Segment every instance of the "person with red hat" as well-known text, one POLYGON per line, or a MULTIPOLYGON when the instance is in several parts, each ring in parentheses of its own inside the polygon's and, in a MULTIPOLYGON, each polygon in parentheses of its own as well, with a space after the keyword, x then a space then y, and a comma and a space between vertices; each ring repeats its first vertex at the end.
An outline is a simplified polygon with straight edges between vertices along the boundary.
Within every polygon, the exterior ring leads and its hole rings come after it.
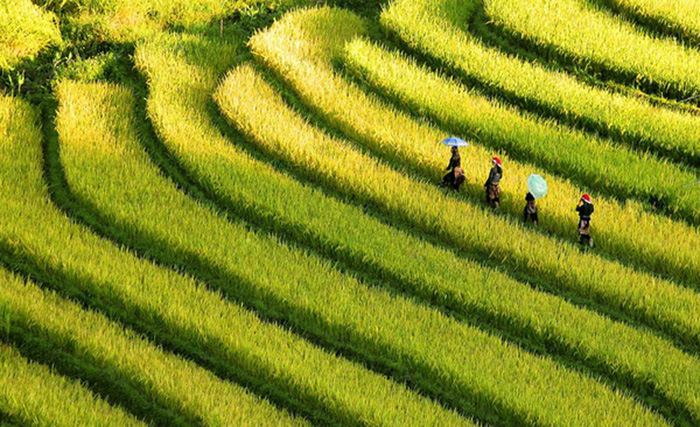
POLYGON ((578 227, 579 237, 579 243, 582 245, 593 247, 593 241, 590 235, 590 230, 591 216, 594 211, 594 207, 591 198, 588 194, 583 194, 578 203, 576 209, 580 218, 578 227))
POLYGON ((486 203, 490 206, 495 209, 499 208, 500 200, 500 181, 503 175, 502 164, 498 157, 492 157, 492 163, 493 167, 490 171, 489 176, 485 184, 486 192, 486 203))

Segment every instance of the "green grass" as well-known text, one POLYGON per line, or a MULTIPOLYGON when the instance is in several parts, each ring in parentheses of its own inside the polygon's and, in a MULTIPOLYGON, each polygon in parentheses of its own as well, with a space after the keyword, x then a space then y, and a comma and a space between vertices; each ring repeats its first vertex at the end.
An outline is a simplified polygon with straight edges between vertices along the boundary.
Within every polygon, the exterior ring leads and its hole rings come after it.
POLYGON ((671 92, 681 93, 690 96, 700 92, 700 76, 697 71, 700 67, 700 52, 685 46, 670 38, 656 38, 645 33, 629 23, 598 9, 586 0, 562 0, 554 2, 545 0, 485 0, 484 7, 487 15, 497 24, 539 45, 545 45, 558 52, 575 59, 582 64, 591 63, 628 75, 634 79, 659 86, 671 92))
MULTIPOLYGON (((35 335, 34 339, 51 343, 52 352, 62 348, 100 372, 99 377, 107 383, 103 388, 112 391, 118 389, 120 382, 132 385, 144 395, 141 399, 157 401, 163 406, 181 414, 180 423, 202 423, 208 425, 259 425, 267 423, 278 425, 303 425, 302 421, 293 418, 234 384, 223 381, 193 363, 163 351, 131 332, 93 312, 85 311, 75 304, 61 299, 52 293, 43 292, 31 283, 24 283, 18 278, 0 270, 0 308, 8 314, 12 328, 20 328, 35 335)), ((127 406, 133 407, 138 397, 132 397, 127 406)), ((160 422, 175 422, 171 419, 161 419, 160 422)))
POLYGON ((0 411, 13 422, 22 425, 53 426, 99 425, 108 426, 145 426, 122 409, 111 406, 77 382, 55 374, 48 367, 30 362, 20 356, 17 351, 0 343, 0 411))
POLYGON ((690 408, 695 404, 693 390, 700 386, 689 383, 686 373, 700 368, 696 359, 686 356, 665 341, 575 307, 558 298, 536 291, 492 269, 486 268, 385 225, 364 214, 361 210, 328 197, 321 192, 302 185, 268 165, 250 157, 218 133, 207 113, 209 99, 221 74, 235 61, 236 54, 217 55, 222 49, 197 37, 169 36, 140 46, 136 55, 138 66, 149 78, 148 109, 164 145, 199 183, 210 191, 214 200, 259 226, 272 229, 341 262, 348 262, 356 272, 376 271, 376 276, 393 284, 399 288, 454 313, 487 319, 514 335, 552 352, 554 346, 565 346, 573 358, 589 365, 601 364, 611 376, 623 372, 630 377, 636 391, 647 387, 636 384, 653 383, 669 400, 680 399, 690 408), (647 363, 633 363, 646 357, 647 363))
POLYGON ((465 422, 431 402, 380 376, 370 372, 356 364, 319 349, 282 328, 267 323, 235 304, 225 301, 220 294, 208 291, 202 283, 140 259, 74 224, 53 205, 43 181, 41 133, 36 125, 38 117, 27 104, 2 96, 0 102, 0 172, 0 241, 5 256, 15 259, 11 264, 59 291, 136 328, 143 333, 216 371, 219 375, 235 381, 281 405, 316 422, 353 424, 360 420, 375 424, 410 423, 423 425, 433 420, 446 424, 465 422), (393 405, 384 404, 391 398, 393 405))
POLYGON ((362 359, 410 376, 413 386, 434 393, 467 414, 505 422, 518 422, 537 419, 559 424, 566 419, 594 420, 625 419, 657 423, 663 421, 624 395, 611 391, 592 379, 559 367, 551 361, 530 355, 474 328, 456 322, 435 311, 374 288, 368 288, 350 277, 340 274, 324 261, 279 243, 275 237, 253 233, 234 223, 229 223, 184 196, 170 183, 161 177, 138 142, 128 108, 129 102, 103 86, 63 83, 59 90, 58 132, 61 138, 61 156, 69 186, 78 197, 87 200, 125 231, 131 230, 131 240, 156 239, 186 254, 180 265, 210 265, 211 275, 221 277, 227 284, 221 288, 226 294, 257 303, 262 310, 325 342, 361 354, 362 359), (543 393, 528 386, 532 383, 546 383, 557 393, 543 393), (591 400, 583 399, 574 390, 586 390, 591 400), (489 413, 494 404, 502 408, 497 415, 489 413), (489 380, 495 375, 503 379, 499 385, 489 380))
POLYGON ((29 0, 0 0, 0 70, 11 70, 23 60, 32 58, 48 46, 58 44, 63 41, 57 24, 57 20, 54 14, 43 10, 29 0))
MULTIPOLYGON (((336 128, 341 129, 353 139, 374 152, 428 179, 438 181, 441 177, 450 151, 439 142, 449 135, 439 129, 414 120, 365 93, 333 71, 331 63, 338 60, 350 40, 364 33, 367 22, 350 13, 333 8, 290 13, 268 30, 260 32, 250 41, 253 52, 295 90, 304 101, 336 128)), ((700 243, 700 236, 693 227, 656 215, 651 215, 638 205, 630 202, 624 205, 602 197, 596 197, 595 235, 599 249, 622 261, 691 285, 700 282, 700 261, 696 249, 700 243), (672 249, 664 239, 669 235, 682 236, 672 249)), ((534 172, 547 177, 551 193, 539 202, 542 215, 542 228, 566 240, 573 240, 576 236, 577 219, 572 206, 587 189, 577 187, 530 165, 517 162, 501 154, 507 171, 503 186, 502 208, 516 219, 521 219, 527 177, 534 172)), ((439 111, 441 115, 462 115, 470 100, 455 94, 448 82, 421 90, 429 79, 416 71, 396 70, 394 82, 403 82, 400 99, 439 111)), ((483 186, 494 152, 472 140, 472 145, 461 152, 465 167, 467 195, 480 203, 485 195, 483 186)), ((381 68, 392 60, 377 54, 365 58, 357 47, 349 63, 369 63, 368 67, 381 68)), ((497 124, 491 134, 502 136, 497 124)), ((490 120, 497 123, 498 116, 490 120)))
POLYGON ((469 24, 473 19, 476 3, 472 0, 466 3, 452 0, 428 1, 409 1, 399 0, 393 2, 382 12, 381 21, 386 28, 395 33, 409 46, 436 59, 467 78, 477 80, 487 88, 500 92, 507 98, 534 104, 574 123, 601 131, 620 141, 642 150, 649 150, 673 158, 679 162, 700 167, 700 116, 658 107, 640 98, 623 95, 585 84, 568 74, 550 70, 542 66, 504 53, 498 49, 486 46, 469 33, 469 24))

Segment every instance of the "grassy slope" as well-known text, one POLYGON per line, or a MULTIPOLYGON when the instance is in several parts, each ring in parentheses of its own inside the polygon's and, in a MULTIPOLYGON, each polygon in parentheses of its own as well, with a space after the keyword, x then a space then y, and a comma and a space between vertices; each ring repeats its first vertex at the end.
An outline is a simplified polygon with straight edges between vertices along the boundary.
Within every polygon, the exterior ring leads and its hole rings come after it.
POLYGON ((176 350, 228 379, 244 383, 247 387, 277 403, 318 422, 352 422, 360 418, 381 424, 394 420, 426 422, 422 417, 456 419, 432 403, 381 376, 372 374, 358 365, 323 351, 278 326, 270 325, 239 306, 223 300, 220 294, 208 291, 200 282, 140 259, 71 222, 52 203, 42 176, 41 134, 35 124, 38 117, 25 105, 19 109, 0 109, 3 134, 12 138, 0 138, 0 198, 3 208, 0 212, 0 252, 14 268, 21 270, 45 284, 137 329, 163 345, 176 350), (396 401, 394 407, 382 404, 390 396, 396 401), (379 396, 377 400, 357 399, 358 394, 362 396, 379 396), (336 378, 345 378, 341 384, 336 378))
POLYGON ((504 408, 500 415, 504 420, 543 419, 561 423, 562 417, 579 418, 618 417, 643 418, 652 423, 659 420, 623 397, 608 391, 593 380, 563 370, 547 360, 533 357, 503 344, 496 339, 402 298, 365 286, 332 270, 327 263, 276 242, 275 238, 249 232, 234 224, 227 225, 185 197, 159 176, 140 147, 128 118, 115 113, 115 104, 96 90, 67 84, 61 93, 63 116, 59 115, 59 131, 62 143, 61 153, 69 185, 75 194, 87 200, 124 230, 131 229, 131 240, 155 239, 187 254, 179 263, 184 266, 211 265, 212 273, 230 282, 222 289, 228 294, 247 300, 254 298, 262 303, 260 309, 284 319, 291 325, 333 345, 358 351, 370 362, 392 366, 404 375, 411 372, 413 386, 433 392, 437 389, 441 398, 469 413, 474 410, 479 416, 495 417, 484 409, 500 403, 504 408), (578 395, 574 398, 581 408, 564 415, 562 407, 574 409, 567 401, 574 396, 567 391, 578 387, 592 390, 588 396, 605 395, 607 400, 582 401, 578 395), (545 382, 561 391, 553 401, 528 387, 523 377, 531 377, 531 382, 545 382), (488 378, 492 375, 500 375, 511 387, 496 386, 488 378), (93 115, 87 105, 102 105, 107 111, 93 115), (81 119, 95 126, 89 132, 81 125, 81 119), (591 408, 605 406, 604 415, 591 408), (92 101, 86 98, 87 93, 97 98, 92 101), (471 368, 478 365, 481 372, 477 373, 471 368))
MULTIPOLYGON (((401 290, 426 300, 446 311, 468 316, 473 315, 482 322, 487 319, 527 342, 531 340, 550 351, 561 342, 578 361, 593 358, 610 367, 606 372, 632 372, 632 383, 644 383, 648 377, 670 399, 675 399, 695 386, 685 383, 685 368, 678 369, 685 356, 667 343, 586 311, 577 309, 561 300, 536 291, 498 272, 458 258, 450 252, 428 244, 374 220, 359 209, 334 200, 293 180, 266 164, 252 158, 219 134, 207 114, 207 105, 217 80, 226 69, 236 62, 236 55, 221 55, 221 45, 208 43, 205 38, 170 35, 138 46, 136 58, 138 66, 149 78, 148 110, 163 144, 190 177, 208 192, 208 196, 235 215, 241 215, 257 226, 281 233, 298 245, 322 252, 336 261, 352 265, 353 272, 368 273, 376 270, 376 280, 389 282, 401 290), (641 372, 638 367, 662 364, 667 360, 676 362, 659 370, 641 372), (638 364, 629 361, 653 356, 658 362, 638 364), (604 355, 597 348, 608 348, 604 355), (550 316, 550 312, 559 312, 560 316, 550 316), (586 358, 577 357, 582 351, 586 358)), ((684 399, 692 407, 692 400, 684 399)))
POLYGON ((49 45, 61 43, 62 39, 57 23, 56 17, 51 13, 45 11, 28 0, 4 0, 0 6, 0 70, 9 70, 18 65, 22 60, 33 57, 49 45))
MULTIPOLYGON (((367 22, 350 13, 330 9, 289 13, 268 30, 256 34, 251 41, 252 51, 298 93, 302 100, 334 127, 341 129, 352 139, 387 160, 392 161, 424 178, 436 181, 442 176, 447 149, 438 142, 449 135, 434 127, 416 121, 365 93, 333 71, 331 63, 345 53, 352 64, 368 63, 388 74, 391 70, 386 55, 369 56, 368 49, 343 52, 348 41, 365 33, 367 22)), ((700 234, 685 224, 645 213, 642 207, 629 203, 625 206, 606 198, 596 197, 597 212, 595 224, 599 246, 613 257, 659 274, 667 275, 683 283, 696 284, 700 278, 700 260, 694 248, 700 244, 700 234), (668 234, 683 236, 670 251, 664 240, 668 234)), ((517 220, 521 219, 527 177, 532 173, 539 173, 547 178, 550 188, 549 196, 539 202, 543 217, 542 228, 564 239, 573 237, 577 219, 571 204, 587 191, 525 163, 520 163, 507 156, 501 156, 508 172, 503 184, 502 209, 517 220)), ((424 103, 415 102, 417 109, 439 109, 439 115, 458 116, 470 108, 471 101, 448 82, 395 67, 393 74, 403 90, 415 93, 401 98, 413 104, 416 97, 423 97, 424 103)), ((493 152, 478 141, 471 141, 472 145, 461 152, 466 174, 466 192, 471 200, 481 202, 484 193, 483 186, 493 152)), ((508 122, 497 112, 493 118, 485 112, 489 107, 478 104, 472 108, 484 122, 508 122)), ((507 139, 507 133, 495 126, 491 133, 507 139)))
POLYGON ((700 67, 700 51, 688 48, 670 38, 658 38, 648 35, 626 22, 597 9, 585 0, 564 0, 553 2, 542 0, 529 1, 497 0, 486 0, 484 4, 487 15, 497 23, 526 38, 547 46, 580 62, 592 62, 606 68, 658 84, 665 88, 691 96, 700 91, 700 77, 697 72, 700 67))

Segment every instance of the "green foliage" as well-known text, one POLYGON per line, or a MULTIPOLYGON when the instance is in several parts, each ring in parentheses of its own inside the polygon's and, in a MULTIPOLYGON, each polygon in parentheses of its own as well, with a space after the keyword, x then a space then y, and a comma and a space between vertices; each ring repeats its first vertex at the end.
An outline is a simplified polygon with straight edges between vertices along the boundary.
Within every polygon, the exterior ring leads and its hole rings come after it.
POLYGON ((12 421, 24 425, 47 425, 71 427, 78 425, 129 426, 145 426, 121 408, 112 406, 92 393, 78 382, 62 377, 51 372, 48 367, 29 362, 15 350, 0 343, 0 411, 10 417, 12 421))
MULTIPOLYGON (((474 411, 481 416, 497 418, 488 411, 495 405, 503 406, 498 418, 514 422, 530 418, 554 422, 572 417, 592 420, 627 419, 659 424, 660 419, 631 400, 613 393, 588 377, 562 369, 549 360, 536 357, 504 344, 498 339, 404 298, 368 287, 336 271, 326 262, 304 252, 279 243, 275 237, 252 232, 237 224, 229 222, 185 196, 159 174, 139 145, 126 103, 117 99, 108 88, 66 83, 60 87, 57 126, 61 141, 61 157, 68 184, 77 197, 86 200, 129 235, 129 242, 146 241, 148 248, 168 247, 177 264, 193 270, 203 265, 211 277, 222 277, 220 287, 228 295, 258 306, 258 310, 281 319, 318 340, 361 354, 364 359, 410 376, 414 386, 434 392, 466 413, 474 411), (529 381, 548 385, 555 393, 530 390, 529 381), (605 404, 609 412, 601 417, 593 408, 605 404), (503 379, 499 385, 489 381, 494 375, 503 379), (582 390, 589 400, 570 390, 582 390)), ((449 418, 448 414, 432 409, 424 414, 413 413, 411 421, 421 424, 417 416, 449 418)), ((284 112, 259 115, 286 124, 284 112)), ((252 95, 247 101, 261 113, 260 104, 252 95)), ((261 92, 259 99, 269 99, 261 92)), ((239 93, 250 95, 248 90, 239 93)))
POLYGON ((644 33, 628 23, 597 9, 586 0, 562 0, 558 1, 538 0, 485 0, 484 7, 487 15, 496 23, 525 38, 564 54, 581 63, 593 63, 612 70, 624 73, 637 80, 659 85, 670 90, 691 96, 700 92, 700 77, 697 71, 700 67, 700 53, 668 38, 656 38, 644 33))
POLYGON ((4 306, 0 306, 0 325, 2 328, 3 339, 5 340, 9 339, 10 332, 12 323, 11 314, 9 310, 4 306))
POLYGON ((458 4, 450 0, 435 1, 395 1, 382 13, 381 22, 411 47, 427 54, 454 69, 467 78, 476 79, 488 88, 495 88, 506 96, 534 103, 541 108, 549 109, 576 122, 584 125, 589 124, 638 149, 646 149, 670 156, 682 163, 696 166, 700 165, 700 117, 694 115, 657 107, 636 97, 620 95, 584 84, 569 74, 551 71, 544 67, 514 57, 484 45, 468 32, 467 24, 473 17, 473 1, 469 2, 472 6, 472 12, 462 3, 458 4))
POLYGON ((49 45, 60 44, 62 40, 57 24, 55 16, 51 13, 43 11, 29 0, 0 0, 0 70, 8 70, 13 68, 25 58, 32 58, 49 45))
MULTIPOLYGON (((692 394, 685 394, 698 386, 687 383, 685 372, 700 368, 696 360, 685 356, 668 342, 566 303, 562 299, 539 292, 501 273, 456 256, 449 251, 426 243, 369 217, 361 209, 345 204, 301 184, 270 166, 247 155, 219 133, 206 113, 209 100, 222 71, 228 68, 203 60, 192 61, 179 48, 192 42, 188 38, 169 37, 157 42, 146 43, 137 50, 137 64, 149 79, 148 110, 163 144, 186 169, 188 176, 195 178, 230 210, 259 226, 267 226, 287 236, 292 235, 298 244, 308 246, 353 266, 355 271, 368 272, 375 269, 377 276, 392 283, 401 291, 412 294, 448 311, 484 321, 488 318, 513 336, 526 337, 541 346, 551 348, 551 341, 569 348, 568 354, 583 355, 583 361, 593 359, 609 366, 609 372, 627 372, 639 385, 651 378, 658 389, 668 389, 666 396, 672 400, 681 395, 689 408, 694 406, 692 394), (649 362, 632 364, 628 362, 648 358, 649 362), (666 366, 654 371, 639 367, 666 366)), ((220 47, 201 43, 198 53, 215 58, 221 51, 220 47)), ((314 23, 312 12, 304 12, 302 22, 314 23)), ((352 19, 337 12, 341 22, 353 23, 352 19)), ((277 43, 298 41, 280 36, 277 43)))

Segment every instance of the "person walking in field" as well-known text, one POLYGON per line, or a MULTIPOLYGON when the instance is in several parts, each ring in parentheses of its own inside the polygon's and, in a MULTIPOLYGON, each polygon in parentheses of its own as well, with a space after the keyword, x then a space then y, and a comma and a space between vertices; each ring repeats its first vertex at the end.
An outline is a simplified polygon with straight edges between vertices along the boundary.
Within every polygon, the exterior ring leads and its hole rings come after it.
POLYGON ((457 192, 466 179, 463 170, 461 167, 461 157, 457 146, 452 146, 451 151, 452 155, 448 167, 444 170, 449 172, 443 177, 442 186, 448 186, 457 192))
POLYGON ((589 195, 587 194, 583 194, 578 203, 576 209, 579 215, 579 222, 578 226, 579 238, 579 243, 584 246, 588 246, 593 247, 593 241, 590 235, 591 216, 594 211, 594 206, 589 195))
POLYGON ((500 204, 500 181, 503 175, 502 164, 498 157, 493 157, 492 162, 493 167, 490 171, 489 176, 485 184, 486 194, 486 203, 494 209, 498 209, 500 204))
POLYGON ((523 222, 527 223, 528 220, 531 220, 536 227, 538 224, 538 216, 536 203, 535 198, 532 193, 528 192, 525 198, 526 201, 526 205, 524 209, 523 216, 523 222))

